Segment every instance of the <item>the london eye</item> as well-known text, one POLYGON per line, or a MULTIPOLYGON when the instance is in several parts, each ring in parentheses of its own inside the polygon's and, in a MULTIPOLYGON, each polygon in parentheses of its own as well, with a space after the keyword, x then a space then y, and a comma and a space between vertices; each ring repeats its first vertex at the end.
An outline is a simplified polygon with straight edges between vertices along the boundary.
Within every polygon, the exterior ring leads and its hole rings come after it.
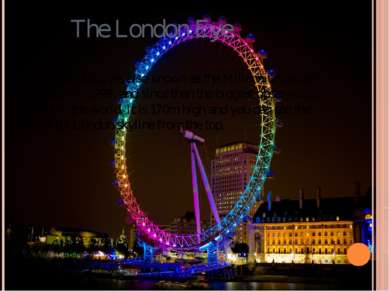
POLYGON ((269 169, 275 145, 274 144, 276 126, 275 109, 275 98, 273 97, 269 73, 265 69, 263 62, 263 53, 256 51, 254 47, 254 39, 250 37, 244 38, 240 36, 240 28, 236 26, 231 29, 223 29, 225 23, 222 19, 213 23, 209 18, 201 21, 201 27, 194 21, 190 21, 186 26, 182 26, 178 34, 160 39, 147 53, 143 60, 138 63, 135 69, 134 78, 127 83, 126 96, 120 99, 120 112, 115 123, 115 167, 117 183, 121 196, 128 214, 137 227, 141 234, 159 248, 177 251, 189 251, 208 250, 216 246, 231 235, 249 212, 256 200, 261 198, 262 191, 269 169), (132 108, 137 101, 142 83, 155 64, 171 49, 194 39, 205 39, 211 41, 216 41, 233 50, 245 64, 252 77, 256 90, 258 111, 259 113, 258 152, 251 176, 242 194, 228 214, 221 218, 219 217, 196 144, 205 141, 190 130, 182 130, 184 137, 190 141, 193 195, 196 223, 196 231, 192 234, 171 233, 162 229, 143 212, 132 188, 128 173, 132 165, 127 165, 126 151, 127 125, 131 118, 132 108), (196 174, 196 165, 199 169, 215 223, 206 230, 201 231, 199 214, 198 197, 198 183, 196 174))

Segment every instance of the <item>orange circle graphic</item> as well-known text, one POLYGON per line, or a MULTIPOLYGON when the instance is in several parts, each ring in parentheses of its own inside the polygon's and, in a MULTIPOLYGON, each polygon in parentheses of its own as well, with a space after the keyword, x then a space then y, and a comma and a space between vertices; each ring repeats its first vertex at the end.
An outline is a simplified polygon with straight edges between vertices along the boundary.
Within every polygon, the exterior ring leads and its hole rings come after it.
POLYGON ((370 252, 368 246, 362 243, 354 243, 348 248, 347 253, 347 257, 350 264, 357 266, 362 266, 368 263, 370 259, 370 252))

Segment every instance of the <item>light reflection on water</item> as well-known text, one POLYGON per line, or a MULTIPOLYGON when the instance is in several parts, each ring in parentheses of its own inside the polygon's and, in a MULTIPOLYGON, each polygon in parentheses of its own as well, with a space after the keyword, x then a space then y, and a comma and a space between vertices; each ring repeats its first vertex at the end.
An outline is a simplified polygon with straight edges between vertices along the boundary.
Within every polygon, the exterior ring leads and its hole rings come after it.
POLYGON ((292 283, 282 282, 215 282, 211 283, 212 289, 227 290, 295 290, 318 289, 332 289, 337 286, 333 286, 320 284, 292 283))
MULTIPOLYGON (((299 283, 277 282, 210 282, 210 289, 217 290, 303 290, 316 289, 314 290, 323 289, 340 289, 336 285, 326 284, 299 283)), ((137 280, 131 280, 129 281, 125 280, 99 279, 93 282, 87 282, 89 283, 96 284, 105 289, 138 290, 147 290, 158 289, 155 284, 159 281, 137 280)))

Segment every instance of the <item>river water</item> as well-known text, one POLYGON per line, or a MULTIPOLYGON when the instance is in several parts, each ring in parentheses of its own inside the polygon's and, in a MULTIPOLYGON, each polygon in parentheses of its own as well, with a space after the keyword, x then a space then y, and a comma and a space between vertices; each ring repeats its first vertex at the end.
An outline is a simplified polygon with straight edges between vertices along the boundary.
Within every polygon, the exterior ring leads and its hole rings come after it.
MULTIPOLYGON (((343 289, 344 287, 339 284, 333 283, 332 284, 328 283, 323 284, 321 283, 299 283, 277 282, 216 282, 209 282, 209 289, 218 290, 314 290, 343 289)), ((144 290, 161 289, 156 286, 158 281, 144 280, 131 280, 109 279, 95 278, 82 282, 80 287, 96 289, 108 289, 131 290, 144 290)))

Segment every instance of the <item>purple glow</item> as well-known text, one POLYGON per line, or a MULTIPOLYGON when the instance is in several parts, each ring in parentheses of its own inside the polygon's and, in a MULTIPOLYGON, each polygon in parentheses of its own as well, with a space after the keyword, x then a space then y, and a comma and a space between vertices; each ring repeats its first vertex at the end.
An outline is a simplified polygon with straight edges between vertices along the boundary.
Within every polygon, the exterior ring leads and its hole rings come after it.
POLYGON ((194 208, 195 212, 196 229, 197 239, 199 243, 200 241, 200 235, 201 231, 200 216, 199 197, 198 190, 198 184, 196 170, 196 158, 194 146, 195 145, 192 141, 190 144, 191 158, 192 181, 193 195, 194 208))
MULTIPOLYGON (((164 231, 151 221, 141 209, 137 202, 132 202, 133 195, 130 183, 127 176, 123 177, 122 168, 118 166, 116 170, 118 178, 121 183, 119 184, 122 197, 125 202, 127 210, 133 220, 137 223, 140 231, 158 246, 162 245, 164 249, 197 249, 200 244, 203 244, 213 239, 218 234, 228 232, 233 232, 235 228, 242 218, 238 218, 234 223, 223 218, 223 224, 227 227, 222 231, 220 220, 215 203, 211 188, 195 142, 191 148, 192 178, 193 198, 196 227, 196 234, 177 234, 164 231), (202 182, 204 186, 212 213, 220 229, 210 232, 206 231, 202 234, 201 226, 198 181, 197 172, 200 169, 202 182)), ((233 49, 247 64, 250 63, 249 70, 253 72, 259 68, 263 71, 262 60, 263 56, 261 52, 255 54, 249 39, 240 38, 239 29, 232 31, 226 29, 222 30, 222 35, 218 34, 215 39, 215 35, 210 32, 215 24, 208 20, 205 25, 201 30, 202 33, 198 34, 193 24, 186 30, 181 30, 177 36, 166 38, 156 44, 144 59, 141 67, 136 73, 136 78, 133 82, 136 88, 140 87, 143 77, 147 75, 153 64, 169 49, 179 44, 193 39, 202 38, 216 40, 233 49), (251 63, 255 60, 254 64, 251 63)), ((117 165, 123 162, 125 155, 125 149, 121 148, 115 144, 115 151, 118 155, 117 165)), ((243 205, 232 209, 236 215, 249 211, 243 205)), ((118 130, 116 139, 122 138, 122 134, 126 135, 125 128, 122 130, 118 130)), ((266 177, 262 175, 258 180, 262 183, 266 177)), ((130 115, 126 115, 126 120, 130 115)))
POLYGON ((197 148, 196 144, 192 144, 196 155, 197 160, 200 170, 201 176, 205 189, 211 209, 217 224, 220 224, 220 218, 218 213, 217 210, 212 192, 207 178, 206 173, 197 148))

